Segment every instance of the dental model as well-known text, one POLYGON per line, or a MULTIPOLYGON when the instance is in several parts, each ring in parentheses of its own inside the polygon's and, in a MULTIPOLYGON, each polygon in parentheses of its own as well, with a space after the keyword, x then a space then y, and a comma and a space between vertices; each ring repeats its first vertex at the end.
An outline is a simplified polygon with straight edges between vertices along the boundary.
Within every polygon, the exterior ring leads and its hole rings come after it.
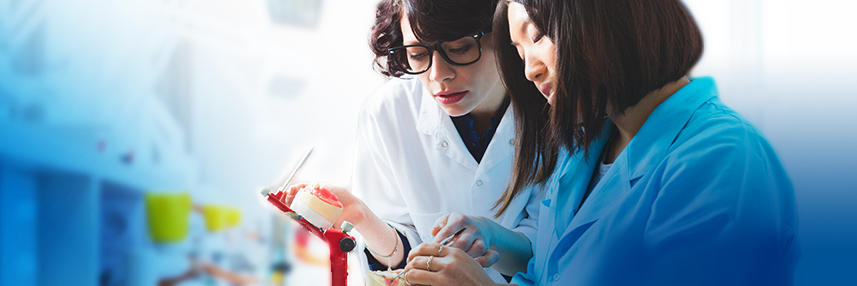
POLYGON ((403 270, 399 269, 400 270, 384 271, 370 271, 366 283, 367 286, 393 286, 408 285, 404 279, 404 277, 398 274, 403 270))
POLYGON ((298 191, 290 207, 293 210, 304 218, 313 225, 323 230, 330 228, 343 211, 343 206, 336 196, 326 189, 316 185, 317 186, 307 186, 298 191))

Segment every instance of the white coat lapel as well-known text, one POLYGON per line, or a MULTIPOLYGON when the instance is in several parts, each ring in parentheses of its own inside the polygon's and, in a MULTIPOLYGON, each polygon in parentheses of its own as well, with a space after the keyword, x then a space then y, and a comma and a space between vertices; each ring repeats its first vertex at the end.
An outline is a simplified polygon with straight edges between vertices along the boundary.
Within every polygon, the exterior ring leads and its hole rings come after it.
POLYGON ((492 168, 498 165, 509 165, 514 156, 514 140, 515 132, 514 111, 510 103, 507 108, 493 136, 478 168, 484 172, 488 172, 492 168))
POLYGON ((454 126, 448 114, 442 109, 437 104, 431 97, 428 92, 423 88, 421 96, 420 111, 417 127, 420 132, 431 137, 430 148, 434 148, 454 161, 472 170, 476 170, 478 164, 467 149, 454 126))
POLYGON ((428 135, 436 136, 441 124, 441 113, 446 113, 441 109, 440 109, 428 94, 428 91, 421 87, 421 92, 416 94, 420 98, 414 99, 420 101, 420 107, 417 125, 418 131, 423 134, 428 135))

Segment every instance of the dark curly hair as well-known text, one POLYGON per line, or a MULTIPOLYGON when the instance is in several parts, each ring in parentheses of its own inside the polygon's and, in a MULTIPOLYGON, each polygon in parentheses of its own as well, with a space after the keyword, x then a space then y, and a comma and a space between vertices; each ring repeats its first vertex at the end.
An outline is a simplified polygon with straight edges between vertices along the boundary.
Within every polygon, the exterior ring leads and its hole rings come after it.
POLYGON ((403 37, 401 29, 401 21, 403 13, 407 16, 414 34, 421 43, 431 44, 443 41, 451 41, 473 33, 490 31, 492 25, 494 10, 499 0, 383 0, 377 5, 375 21, 370 33, 369 45, 375 56, 373 63, 374 68, 385 76, 401 77, 406 69, 406 58, 390 58, 388 49, 403 45, 403 37))

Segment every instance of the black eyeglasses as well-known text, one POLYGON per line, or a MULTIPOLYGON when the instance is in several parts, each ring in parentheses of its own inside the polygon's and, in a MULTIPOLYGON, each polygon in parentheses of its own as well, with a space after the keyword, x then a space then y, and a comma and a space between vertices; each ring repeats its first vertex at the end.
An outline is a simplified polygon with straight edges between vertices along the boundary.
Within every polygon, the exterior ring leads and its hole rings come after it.
POLYGON ((433 54, 436 50, 445 61, 453 65, 463 66, 472 64, 478 61, 481 57, 481 38, 485 35, 484 31, 479 33, 463 37, 457 40, 445 42, 441 42, 431 46, 418 44, 389 48, 388 51, 393 59, 398 60, 403 67, 405 73, 414 75, 424 73, 431 67, 432 63, 433 54))

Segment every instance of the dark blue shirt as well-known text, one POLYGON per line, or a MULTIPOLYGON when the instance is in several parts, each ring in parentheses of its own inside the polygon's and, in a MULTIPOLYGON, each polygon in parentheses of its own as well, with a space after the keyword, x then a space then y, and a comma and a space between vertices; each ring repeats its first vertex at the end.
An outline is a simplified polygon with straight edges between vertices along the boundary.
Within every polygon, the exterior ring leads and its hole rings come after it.
POLYGON ((469 113, 465 115, 457 117, 451 117, 452 121, 464 143, 466 147, 475 160, 479 163, 488 147, 490 142, 493 137, 502 118, 510 102, 508 96, 498 111, 490 120, 490 126, 484 133, 480 134, 475 128, 475 121, 469 113))

